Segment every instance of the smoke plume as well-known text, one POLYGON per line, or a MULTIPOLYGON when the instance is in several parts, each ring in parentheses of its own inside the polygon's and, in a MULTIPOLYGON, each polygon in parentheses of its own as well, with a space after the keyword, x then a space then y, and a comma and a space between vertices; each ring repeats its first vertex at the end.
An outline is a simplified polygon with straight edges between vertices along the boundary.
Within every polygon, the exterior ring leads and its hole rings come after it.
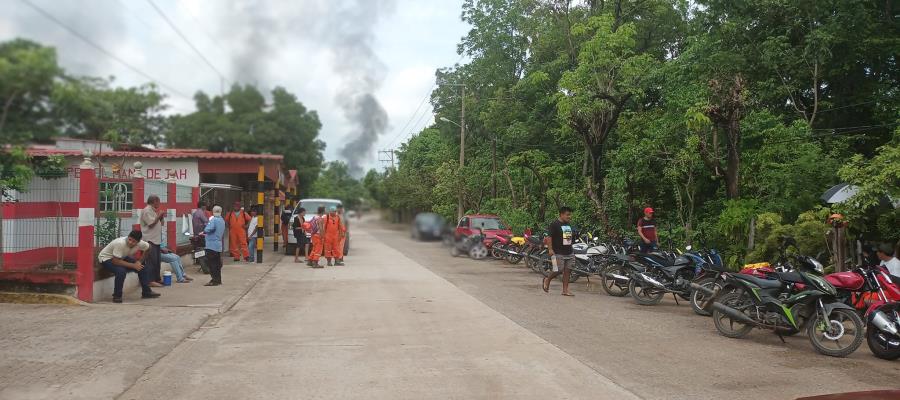
POLYGON ((352 0, 342 2, 336 9, 331 27, 331 40, 335 70, 341 78, 342 83, 335 102, 343 111, 346 118, 353 124, 355 131, 351 133, 349 141, 338 152, 348 163, 351 174, 358 177, 363 174, 362 164, 372 158, 372 150, 380 135, 384 133, 388 126, 388 115, 374 94, 382 85, 385 73, 385 66, 372 49, 374 38, 374 26, 384 14, 393 10, 393 1, 352 0))

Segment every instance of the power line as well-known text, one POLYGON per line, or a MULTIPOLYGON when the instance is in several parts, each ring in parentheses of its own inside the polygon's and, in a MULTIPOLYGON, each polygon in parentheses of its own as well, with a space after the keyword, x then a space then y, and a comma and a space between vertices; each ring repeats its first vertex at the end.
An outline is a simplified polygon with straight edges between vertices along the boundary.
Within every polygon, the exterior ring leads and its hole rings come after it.
POLYGON ((223 55, 228 55, 226 50, 203 25, 197 17, 191 12, 189 7, 185 7, 184 10, 192 19, 196 23, 197 28, 216 46, 223 55))
POLYGON ((211 69, 217 73, 222 81, 226 83, 227 79, 224 76, 198 49, 177 27, 167 16, 154 2, 153 0, 146 0, 152 7, 178 35, 211 69))
POLYGON ((81 40, 101 53, 121 64, 132 71, 140 75, 167 90, 187 99, 192 99, 191 96, 186 95, 173 87, 162 83, 158 80, 134 66, 123 60, 123 59, 108 51, 84 35, 69 26, 42 8, 33 3, 29 0, 19 0, 21 1, 48 19, 55 23, 67 31, 72 35, 81 40))

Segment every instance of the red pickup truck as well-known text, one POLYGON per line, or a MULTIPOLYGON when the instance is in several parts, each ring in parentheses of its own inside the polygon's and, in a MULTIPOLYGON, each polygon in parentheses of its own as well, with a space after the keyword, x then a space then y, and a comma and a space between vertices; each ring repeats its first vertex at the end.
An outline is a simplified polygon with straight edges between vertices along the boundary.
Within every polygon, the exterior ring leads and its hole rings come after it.
POLYGON ((464 216, 460 219, 456 227, 455 236, 459 238, 477 233, 480 228, 485 236, 485 242, 489 242, 498 236, 511 236, 512 232, 502 221, 499 216, 487 214, 476 214, 464 216))

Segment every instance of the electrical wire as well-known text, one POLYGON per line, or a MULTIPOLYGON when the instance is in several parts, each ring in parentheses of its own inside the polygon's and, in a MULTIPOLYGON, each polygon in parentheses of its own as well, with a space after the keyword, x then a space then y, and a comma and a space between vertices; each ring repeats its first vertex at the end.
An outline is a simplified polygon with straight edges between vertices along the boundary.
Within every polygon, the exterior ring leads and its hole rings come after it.
POLYGON ((19 0, 36 11, 43 16, 66 30, 68 33, 84 42, 99 52, 119 63, 135 73, 166 89, 175 94, 188 99, 192 99, 192 97, 185 94, 171 86, 167 85, 145 72, 132 65, 116 55, 104 48, 76 30, 66 24, 52 14, 28 0, 19 0))
POLYGON ((216 68, 184 34, 177 27, 172 20, 170 20, 166 14, 155 4, 153 0, 146 0, 149 5, 155 10, 172 29, 213 71, 215 71, 222 80, 227 83, 228 81, 220 70, 216 68))

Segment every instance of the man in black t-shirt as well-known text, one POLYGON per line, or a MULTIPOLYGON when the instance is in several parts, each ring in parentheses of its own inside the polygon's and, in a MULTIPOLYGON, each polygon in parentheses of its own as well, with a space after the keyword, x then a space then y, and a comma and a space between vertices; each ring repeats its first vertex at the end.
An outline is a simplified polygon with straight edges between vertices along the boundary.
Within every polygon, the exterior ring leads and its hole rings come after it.
POLYGON ((564 206, 559 209, 559 218, 548 226, 549 236, 544 239, 544 244, 548 247, 549 253, 553 267, 551 274, 543 279, 542 288, 545 292, 549 292, 549 286, 551 281, 562 273, 562 284, 563 286, 562 295, 567 296, 574 296, 569 291, 569 282, 571 271, 571 267, 575 262, 572 245, 574 240, 574 231, 570 223, 571 219, 572 209, 564 206))

